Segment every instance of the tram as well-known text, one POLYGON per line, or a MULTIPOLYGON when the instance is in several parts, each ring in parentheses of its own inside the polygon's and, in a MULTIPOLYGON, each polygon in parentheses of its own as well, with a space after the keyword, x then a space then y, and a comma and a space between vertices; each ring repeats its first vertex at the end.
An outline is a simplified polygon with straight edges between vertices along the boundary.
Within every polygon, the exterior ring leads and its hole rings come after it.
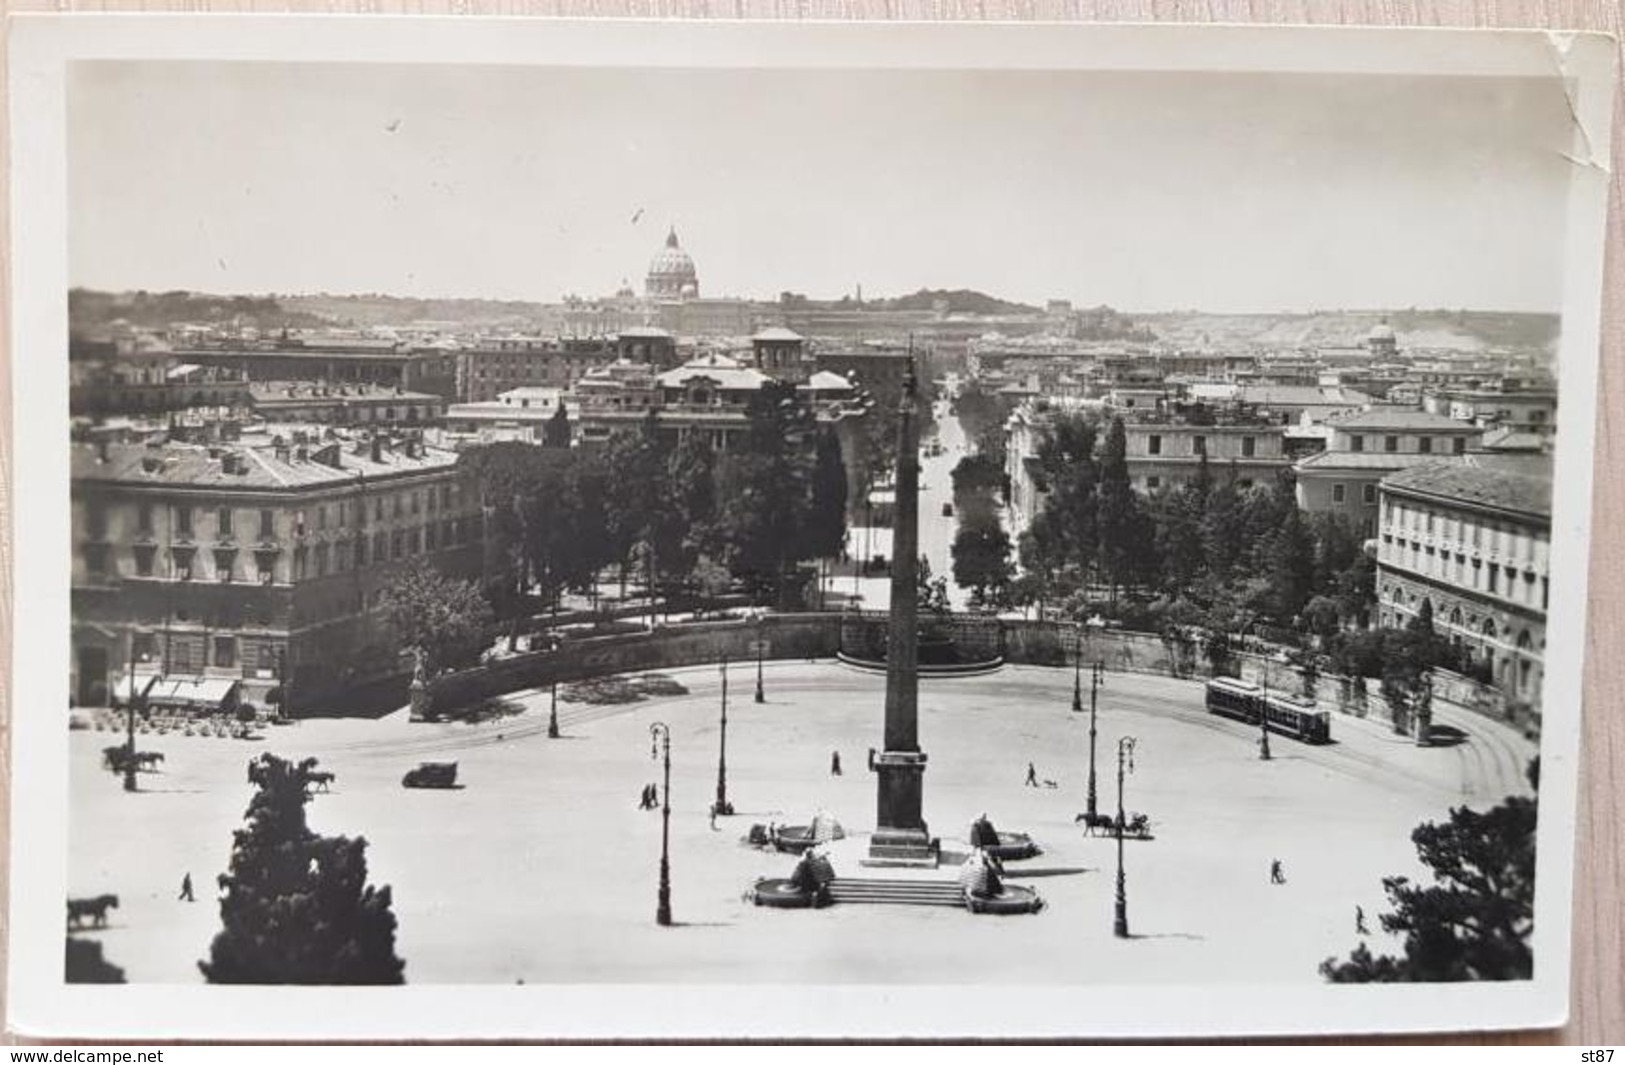
POLYGON ((1209 712, 1255 724, 1259 722, 1261 712, 1266 716, 1269 729, 1307 743, 1322 744, 1330 741, 1329 713, 1318 709, 1308 700, 1286 694, 1266 691, 1257 685, 1231 678, 1216 678, 1206 684, 1206 705, 1209 712))

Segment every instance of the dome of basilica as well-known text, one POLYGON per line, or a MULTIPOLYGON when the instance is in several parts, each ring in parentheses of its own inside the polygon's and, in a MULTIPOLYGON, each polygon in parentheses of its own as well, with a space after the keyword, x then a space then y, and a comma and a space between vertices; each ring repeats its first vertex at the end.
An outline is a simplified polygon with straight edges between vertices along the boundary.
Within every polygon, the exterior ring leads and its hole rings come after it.
POLYGON ((650 261, 646 281, 646 295, 655 298, 692 298, 698 294, 698 283, 695 265, 688 253, 681 248, 674 227, 669 233, 664 245, 650 261))

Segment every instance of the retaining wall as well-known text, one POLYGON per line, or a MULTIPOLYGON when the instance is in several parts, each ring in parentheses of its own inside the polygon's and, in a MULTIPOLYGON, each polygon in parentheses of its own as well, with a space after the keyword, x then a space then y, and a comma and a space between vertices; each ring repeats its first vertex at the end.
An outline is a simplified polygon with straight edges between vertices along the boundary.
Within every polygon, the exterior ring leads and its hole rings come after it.
MULTIPOLYGON (((566 640, 557 650, 524 653, 436 679, 431 685, 434 710, 446 713, 516 691, 610 674, 660 669, 754 659, 753 642, 765 638, 769 660, 833 658, 844 642, 861 635, 866 645, 884 632, 885 616, 826 613, 768 614, 759 625, 753 620, 730 620, 667 626, 656 631, 566 640)), ((1067 623, 1005 619, 999 625, 1006 662, 1056 667, 1072 664, 1075 645, 1085 663, 1101 661, 1108 670, 1159 674, 1196 679, 1212 674, 1199 640, 1112 629, 1082 629, 1067 623)), ((1434 700, 1527 729, 1538 728, 1538 718, 1519 717, 1502 692, 1457 674, 1434 670, 1434 700)), ((1392 719, 1378 682, 1324 673, 1317 678, 1314 693, 1319 704, 1347 715, 1392 719)), ((1231 657, 1231 672, 1242 679, 1295 693, 1305 691, 1300 673, 1267 655, 1236 650, 1231 657)), ((974 624, 984 641, 990 625, 977 618, 974 624)))

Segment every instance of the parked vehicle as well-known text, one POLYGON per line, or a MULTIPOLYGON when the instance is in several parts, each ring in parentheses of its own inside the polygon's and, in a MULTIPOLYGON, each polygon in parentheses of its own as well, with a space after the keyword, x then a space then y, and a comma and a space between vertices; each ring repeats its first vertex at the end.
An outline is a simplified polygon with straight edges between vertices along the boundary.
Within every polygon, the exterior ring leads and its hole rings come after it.
POLYGON ((405 774, 402 781, 403 786, 410 788, 452 788, 457 786, 457 774, 458 762, 424 762, 405 774))

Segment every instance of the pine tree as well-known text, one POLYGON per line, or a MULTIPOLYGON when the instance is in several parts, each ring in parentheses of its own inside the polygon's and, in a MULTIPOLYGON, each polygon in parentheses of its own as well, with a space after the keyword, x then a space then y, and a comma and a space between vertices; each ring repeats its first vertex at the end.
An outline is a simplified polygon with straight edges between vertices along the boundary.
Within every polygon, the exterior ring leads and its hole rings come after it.
POLYGON ((839 554, 846 540, 847 477, 839 438, 833 429, 826 428, 818 432, 810 488, 810 507, 805 527, 805 553, 812 558, 832 558, 839 554))
POLYGON ((318 836, 307 827, 304 805, 310 801, 309 778, 317 763, 313 758, 294 764, 266 753, 250 763, 249 779, 258 786, 246 812, 247 827, 235 832, 230 872, 220 878, 222 930, 211 943, 210 957, 198 965, 210 984, 403 984, 404 963, 395 953, 396 923, 389 886, 374 888, 366 884, 365 839, 318 836))
POLYGON ((1112 418, 1104 445, 1100 468, 1098 521, 1101 571, 1110 584, 1114 602, 1118 586, 1129 583, 1134 579, 1136 542, 1141 531, 1137 513, 1137 497, 1130 484, 1126 461, 1126 431, 1121 418, 1112 418))
MULTIPOLYGON (((1426 982, 1529 979, 1533 972, 1533 959, 1529 941, 1533 932, 1537 805, 1535 798, 1513 796, 1482 814, 1464 807, 1451 810, 1447 823, 1424 823, 1411 834, 1421 862, 1433 871, 1434 884, 1422 885, 1402 876, 1384 878, 1383 885, 1394 910, 1379 917, 1384 930, 1405 935, 1403 957, 1375 956, 1362 944, 1343 962, 1330 958, 1321 963, 1320 974, 1331 982, 1426 982)), ((1538 761, 1529 768, 1530 783, 1538 789, 1538 761)))

